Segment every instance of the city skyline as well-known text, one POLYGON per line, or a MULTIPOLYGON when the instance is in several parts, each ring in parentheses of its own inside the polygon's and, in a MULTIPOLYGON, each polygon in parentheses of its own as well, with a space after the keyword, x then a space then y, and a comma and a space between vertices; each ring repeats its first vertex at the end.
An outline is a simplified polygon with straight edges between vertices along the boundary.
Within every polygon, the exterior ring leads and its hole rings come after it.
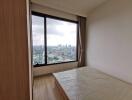
MULTIPOLYGON (((47 61, 47 64, 57 63, 64 62, 75 61, 76 59, 76 47, 74 46, 66 46, 68 45, 63 46, 59 45, 61 46, 48 46, 47 49, 47 59, 46 57, 47 61)), ((44 64, 45 62, 45 56, 44 56, 46 52, 45 51, 44 47, 42 46, 34 46, 33 49, 33 65, 40 64, 44 64)))

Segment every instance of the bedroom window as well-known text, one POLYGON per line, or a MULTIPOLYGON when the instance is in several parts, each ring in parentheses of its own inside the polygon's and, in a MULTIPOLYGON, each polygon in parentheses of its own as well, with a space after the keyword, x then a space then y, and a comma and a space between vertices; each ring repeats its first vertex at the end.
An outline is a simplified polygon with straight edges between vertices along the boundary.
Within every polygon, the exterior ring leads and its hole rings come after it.
POLYGON ((33 48, 32 53, 32 62, 35 67, 36 67, 53 64, 57 64, 71 62, 77 61, 77 45, 78 27, 78 23, 79 22, 66 19, 56 17, 43 14, 35 12, 32 12, 32 44, 33 48))

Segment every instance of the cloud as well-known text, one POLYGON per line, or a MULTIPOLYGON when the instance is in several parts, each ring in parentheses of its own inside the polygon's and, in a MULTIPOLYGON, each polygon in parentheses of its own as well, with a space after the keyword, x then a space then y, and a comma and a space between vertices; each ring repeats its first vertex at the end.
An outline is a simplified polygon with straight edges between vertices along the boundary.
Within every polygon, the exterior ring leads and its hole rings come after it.
POLYGON ((37 35, 44 34, 44 26, 42 25, 32 25, 32 30, 33 34, 39 34, 37 35))
MULTIPOLYGON (((49 18, 47 18, 47 39, 48 45, 52 45, 51 46, 60 44, 63 45, 76 45, 76 38, 77 32, 76 28, 77 30, 77 25, 74 23, 67 22, 53 19, 49 18)), ((43 45, 44 41, 44 22, 43 18, 35 16, 33 16, 32 19, 33 19, 32 23, 33 39, 34 45, 43 45)))
POLYGON ((74 35, 75 31, 75 27, 76 29, 77 27, 75 23, 72 23, 64 21, 57 20, 55 19, 47 18, 47 28, 48 34, 55 35, 61 35, 61 37, 64 33, 68 34, 66 33, 71 33, 72 34, 73 33, 74 35))
POLYGON ((32 16, 32 24, 35 25, 44 25, 44 18, 42 17, 37 16, 33 15, 32 16))

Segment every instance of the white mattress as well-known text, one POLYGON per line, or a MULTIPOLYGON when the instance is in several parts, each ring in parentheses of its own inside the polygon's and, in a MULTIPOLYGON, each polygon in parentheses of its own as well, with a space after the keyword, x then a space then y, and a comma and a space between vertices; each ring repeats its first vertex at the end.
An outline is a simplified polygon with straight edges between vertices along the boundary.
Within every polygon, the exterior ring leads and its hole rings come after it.
POLYGON ((97 70, 92 68, 86 67, 82 68, 81 68, 68 71, 57 73, 54 74, 58 82, 63 89, 65 93, 70 100, 132 100, 132 85, 115 78, 112 77, 97 70))

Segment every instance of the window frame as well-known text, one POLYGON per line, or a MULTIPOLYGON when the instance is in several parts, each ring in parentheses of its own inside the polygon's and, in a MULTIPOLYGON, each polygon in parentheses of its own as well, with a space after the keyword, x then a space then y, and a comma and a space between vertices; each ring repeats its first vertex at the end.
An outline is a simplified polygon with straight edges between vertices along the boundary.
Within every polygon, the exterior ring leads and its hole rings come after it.
MULTIPOLYGON (((79 40, 78 42, 79 36, 79 22, 77 21, 72 20, 64 18, 59 17, 46 14, 40 13, 41 12, 31 11, 31 15, 38 16, 39 17, 43 17, 44 19, 44 42, 45 56, 45 64, 37 64, 32 66, 35 67, 39 67, 51 65, 62 64, 66 63, 77 62, 78 60, 78 44, 79 40), (57 20, 64 21, 77 24, 77 28, 76 39, 76 60, 74 61, 70 61, 57 63, 47 64, 47 22, 46 18, 51 18, 57 20)), ((33 59, 33 46, 32 44, 32 61, 33 59)), ((33 38, 32 36, 32 40, 31 43, 33 44, 33 38)))

